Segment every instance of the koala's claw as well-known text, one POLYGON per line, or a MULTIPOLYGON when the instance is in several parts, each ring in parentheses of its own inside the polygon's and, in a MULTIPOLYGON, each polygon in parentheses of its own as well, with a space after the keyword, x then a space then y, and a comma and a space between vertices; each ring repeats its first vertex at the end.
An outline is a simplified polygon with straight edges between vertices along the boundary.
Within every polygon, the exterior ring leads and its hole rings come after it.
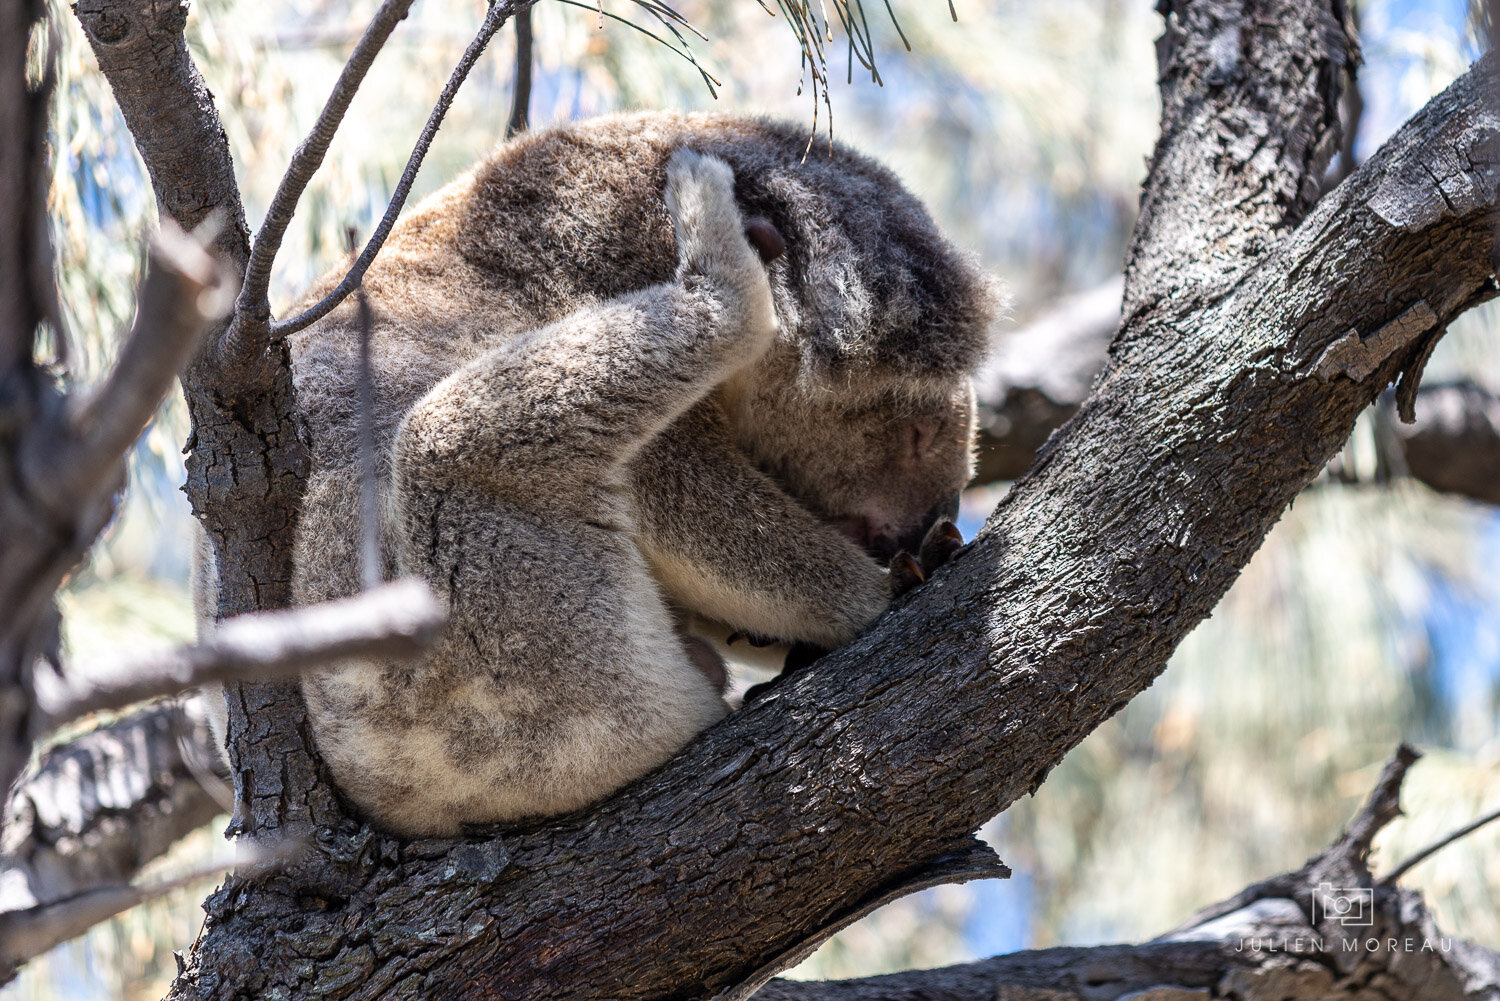
POLYGON ((956 552, 964 546, 964 541, 960 532, 952 521, 944 519, 937 522, 928 531, 922 542, 916 557, 904 551, 898 552, 889 563, 891 593, 893 597, 901 595, 925 582, 932 573, 949 561, 956 552))
POLYGON ((949 561, 956 552, 964 546, 964 541, 961 533, 953 522, 945 518, 935 523, 927 533, 920 547, 918 560, 925 573, 929 575, 949 561))
POLYGON ((761 217, 753 217, 745 223, 745 234, 748 241, 757 251, 764 264, 769 264, 785 252, 786 242, 784 238, 771 222, 761 217))
POLYGON ((901 551, 892 558, 889 565, 891 581, 891 589, 893 596, 901 595, 923 583, 926 577, 920 564, 908 553, 901 551))

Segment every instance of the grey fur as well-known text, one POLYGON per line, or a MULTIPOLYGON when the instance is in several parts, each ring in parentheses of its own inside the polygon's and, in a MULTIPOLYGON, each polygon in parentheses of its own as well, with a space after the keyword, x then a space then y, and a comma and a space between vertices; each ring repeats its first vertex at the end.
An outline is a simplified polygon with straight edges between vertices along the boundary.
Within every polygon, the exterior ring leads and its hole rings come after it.
MULTIPOLYGON (((711 655, 679 631, 690 615, 763 636, 834 646, 851 639, 887 607, 891 584, 879 556, 912 543, 969 477, 973 411, 969 376, 981 360, 998 297, 990 280, 939 236, 925 212, 886 170, 843 148, 807 156, 801 130, 756 119, 653 113, 605 118, 520 138, 426 201, 396 230, 364 282, 373 307, 386 573, 419 573, 450 606, 450 625, 437 647, 417 664, 351 663, 306 678, 303 687, 320 749, 344 792, 379 825, 404 834, 451 834, 466 824, 581 808, 656 766, 726 711, 711 655), (767 266, 745 240, 743 218, 766 217, 786 239, 786 252, 767 266)), ((297 395, 314 439, 315 462, 298 531, 296 596, 309 603, 358 590, 354 308, 347 304, 292 341, 297 395)))

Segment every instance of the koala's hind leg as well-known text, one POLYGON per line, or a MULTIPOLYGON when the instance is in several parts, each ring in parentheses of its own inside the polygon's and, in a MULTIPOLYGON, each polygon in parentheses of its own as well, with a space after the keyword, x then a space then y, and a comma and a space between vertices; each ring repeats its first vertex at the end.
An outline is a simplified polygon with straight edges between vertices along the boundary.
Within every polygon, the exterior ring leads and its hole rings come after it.
POLYGON ((653 435, 767 346, 776 324, 761 259, 745 240, 728 167, 716 160, 680 152, 669 165, 666 198, 676 226, 680 259, 677 281, 586 308, 475 359, 429 391, 406 416, 393 447, 394 545, 402 571, 420 573, 449 605, 449 625, 437 648, 413 668, 340 669, 311 677, 305 687, 322 751, 342 788, 380 824, 406 834, 451 833, 462 825, 572 810, 604 795, 665 760, 726 709, 701 651, 686 647, 636 545, 623 467, 653 435))

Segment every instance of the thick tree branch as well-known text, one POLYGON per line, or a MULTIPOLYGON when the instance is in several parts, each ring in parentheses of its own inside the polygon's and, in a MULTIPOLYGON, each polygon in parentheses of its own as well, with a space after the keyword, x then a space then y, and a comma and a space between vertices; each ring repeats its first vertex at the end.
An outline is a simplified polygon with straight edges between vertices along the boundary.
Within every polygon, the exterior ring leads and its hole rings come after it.
MULTIPOLYGON (((284 343, 272 343, 257 365, 224 379, 213 351, 201 353, 182 378, 192 424, 189 442, 187 495, 212 542, 217 564, 219 618, 290 604, 295 520, 311 460, 295 406, 288 350, 284 343)), ((149 170, 160 211, 189 226, 212 211, 229 219, 216 242, 241 274, 249 256, 249 241, 223 128, 183 38, 186 4, 151 0, 79 0, 75 10, 149 170)), ((229 702, 231 719, 242 718, 247 707, 284 698, 286 718, 286 728, 265 736, 259 746, 272 764, 253 771, 276 776, 284 759, 307 755, 307 745, 294 721, 302 714, 293 686, 261 685, 240 691, 229 702)), ((236 814, 248 815, 251 792, 239 790, 236 814)))
POLYGON ((1125 267, 1125 317, 1167 299, 1181 312, 1214 300, 1246 265, 1262 257, 1270 240, 1294 227, 1318 198, 1325 169, 1339 145, 1341 87, 1358 64, 1357 46, 1344 2, 1254 5, 1165 0, 1159 6, 1167 17, 1164 42, 1159 48, 1163 130, 1152 159, 1125 267), (1259 21, 1264 18, 1291 18, 1297 23, 1283 32, 1268 32, 1259 21), (1292 48, 1280 42, 1294 32, 1304 44, 1292 48))
MULTIPOLYGON (((1092 396, 1002 504, 974 544, 854 643, 792 677, 706 733, 660 770, 588 813, 456 841, 398 842, 336 818, 330 822, 321 859, 260 880, 233 880, 209 901, 206 931, 173 998, 273 994, 371 998, 406 993, 459 997, 626 999, 710 994, 739 985, 889 881, 941 857, 957 839, 1037 785, 1070 748, 1153 680, 1181 638, 1212 610, 1291 499, 1344 443, 1357 415, 1423 350, 1420 341, 1382 359, 1366 379, 1317 376, 1319 358, 1350 329, 1374 333, 1422 300, 1441 328, 1491 279, 1497 177, 1489 151, 1500 134, 1494 60, 1488 58, 1437 99, 1289 234, 1264 233, 1260 253, 1246 240, 1235 271, 1193 315, 1143 306, 1129 318, 1092 396), (308 882, 318 885, 321 908, 306 905, 308 882)), ((1341 65, 1328 47, 1329 14, 1307 21, 1305 4, 1203 3, 1238 25, 1253 53, 1282 46, 1317 64, 1341 65)), ((1151 251, 1164 270, 1198 267, 1191 238, 1174 255, 1166 203, 1156 207, 1151 251)), ((297 813, 321 788, 311 764, 291 759, 275 792, 297 813)), ((1305 108, 1307 76, 1277 62, 1288 114, 1326 123, 1305 108)), ((1236 113, 1233 89, 1203 89, 1212 121, 1236 113)), ((1205 195, 1228 214, 1247 193, 1226 182, 1205 195)), ((1197 104, 1175 102, 1165 129, 1190 144, 1174 114, 1201 121, 1197 104)), ((1179 223, 1192 233, 1203 205, 1194 202, 1179 223)), ((252 741, 269 728, 258 718, 245 720, 252 741)), ((1263 175, 1245 170, 1238 181, 1256 191, 1263 175)))
POLYGON ((66 677, 61 691, 40 692, 50 727, 56 727, 86 715, 188 690, 202 685, 232 681, 263 681, 292 676, 346 658, 371 657, 404 660, 418 656, 433 639, 444 621, 444 611, 422 581, 408 577, 347 598, 295 609, 254 613, 225 621, 199 642, 156 653, 134 656, 123 663, 76 672, 78 678, 66 677))
POLYGON ((213 214, 221 219, 214 246, 241 271, 249 255, 249 238, 225 134, 209 92, 188 51, 183 31, 189 7, 184 0, 75 0, 74 11, 113 90, 123 116, 146 165, 162 214, 175 220, 184 230, 193 231, 213 214))

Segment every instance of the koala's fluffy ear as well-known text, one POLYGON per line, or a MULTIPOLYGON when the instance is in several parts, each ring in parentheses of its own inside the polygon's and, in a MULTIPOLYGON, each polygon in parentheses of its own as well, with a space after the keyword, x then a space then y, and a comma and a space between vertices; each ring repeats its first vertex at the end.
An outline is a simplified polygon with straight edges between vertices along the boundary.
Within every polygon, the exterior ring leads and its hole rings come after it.
POLYGON ((830 154, 817 149, 803 157, 807 137, 778 122, 758 122, 760 133, 751 144, 730 140, 719 153, 736 168, 737 194, 749 215, 765 215, 786 237, 785 265, 775 271, 783 320, 803 349, 805 363, 823 377, 884 369, 903 381, 928 377, 943 381, 973 373, 990 351, 992 325, 1008 305, 1002 286, 973 259, 944 240, 924 208, 887 169, 860 154, 836 145, 830 154))

